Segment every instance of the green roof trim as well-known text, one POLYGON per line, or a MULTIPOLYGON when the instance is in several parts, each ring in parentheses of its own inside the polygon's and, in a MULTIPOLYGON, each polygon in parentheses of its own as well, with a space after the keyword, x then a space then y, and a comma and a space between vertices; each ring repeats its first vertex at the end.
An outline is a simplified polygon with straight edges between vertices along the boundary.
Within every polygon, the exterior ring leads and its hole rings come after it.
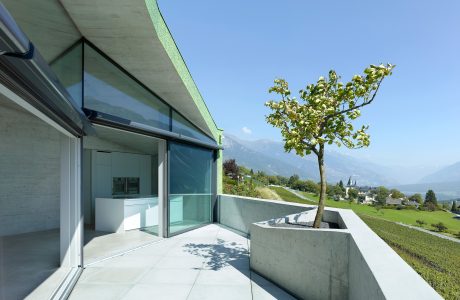
POLYGON ((156 0, 145 0, 146 5, 152 21, 155 30, 158 37, 169 57, 196 105, 201 113, 215 140, 221 145, 221 136, 222 132, 218 128, 210 113, 208 108, 205 103, 201 94, 198 89, 182 56, 166 24, 160 11, 156 0))

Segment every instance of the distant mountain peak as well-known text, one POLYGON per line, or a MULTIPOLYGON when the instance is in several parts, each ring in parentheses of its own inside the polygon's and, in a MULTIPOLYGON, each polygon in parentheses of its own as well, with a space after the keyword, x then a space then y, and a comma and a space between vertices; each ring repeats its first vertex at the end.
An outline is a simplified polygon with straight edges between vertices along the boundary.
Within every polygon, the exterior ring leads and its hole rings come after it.
MULTIPOLYGON (((235 158, 238 164, 257 170, 263 171, 269 174, 287 176, 297 174, 301 177, 315 180, 319 180, 318 169, 316 159, 313 155, 302 157, 298 156, 294 153, 286 153, 282 142, 266 139, 252 140, 245 140, 230 134, 225 134, 224 143, 224 159, 235 158)), ((352 175, 361 185, 387 185, 395 182, 378 173, 377 166, 350 156, 341 154, 335 151, 326 151, 326 175, 328 182, 334 183, 342 180, 346 180, 352 175)))

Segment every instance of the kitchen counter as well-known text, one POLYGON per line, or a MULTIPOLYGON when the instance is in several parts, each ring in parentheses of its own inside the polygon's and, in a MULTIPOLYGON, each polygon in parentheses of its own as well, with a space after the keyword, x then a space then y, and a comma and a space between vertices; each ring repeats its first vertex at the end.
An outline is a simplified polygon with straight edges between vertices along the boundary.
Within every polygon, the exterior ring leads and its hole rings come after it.
POLYGON ((127 230, 138 229, 158 225, 158 197, 148 197, 144 198, 95 198, 95 228, 98 231, 113 232, 121 233, 127 230))

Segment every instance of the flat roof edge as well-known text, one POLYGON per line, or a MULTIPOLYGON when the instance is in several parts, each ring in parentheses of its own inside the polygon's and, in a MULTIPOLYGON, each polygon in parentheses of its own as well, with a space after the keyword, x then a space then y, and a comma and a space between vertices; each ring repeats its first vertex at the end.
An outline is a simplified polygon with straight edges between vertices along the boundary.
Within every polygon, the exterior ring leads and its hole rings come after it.
POLYGON ((145 0, 146 5, 155 30, 158 37, 182 81, 187 89, 204 119, 214 138, 219 143, 222 130, 218 128, 192 76, 174 40, 166 23, 165 22, 158 5, 157 0, 145 0))

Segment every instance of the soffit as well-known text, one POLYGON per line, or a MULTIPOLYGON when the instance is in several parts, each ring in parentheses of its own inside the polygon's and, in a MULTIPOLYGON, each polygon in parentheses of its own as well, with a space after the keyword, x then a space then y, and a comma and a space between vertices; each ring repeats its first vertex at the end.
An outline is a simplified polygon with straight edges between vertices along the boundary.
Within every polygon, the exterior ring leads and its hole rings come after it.
POLYGON ((152 20, 144 0, 97 0, 61 0, 62 4, 76 25, 81 34, 108 56, 158 95, 202 130, 212 136, 212 131, 196 104, 163 46, 153 25, 152 20))

